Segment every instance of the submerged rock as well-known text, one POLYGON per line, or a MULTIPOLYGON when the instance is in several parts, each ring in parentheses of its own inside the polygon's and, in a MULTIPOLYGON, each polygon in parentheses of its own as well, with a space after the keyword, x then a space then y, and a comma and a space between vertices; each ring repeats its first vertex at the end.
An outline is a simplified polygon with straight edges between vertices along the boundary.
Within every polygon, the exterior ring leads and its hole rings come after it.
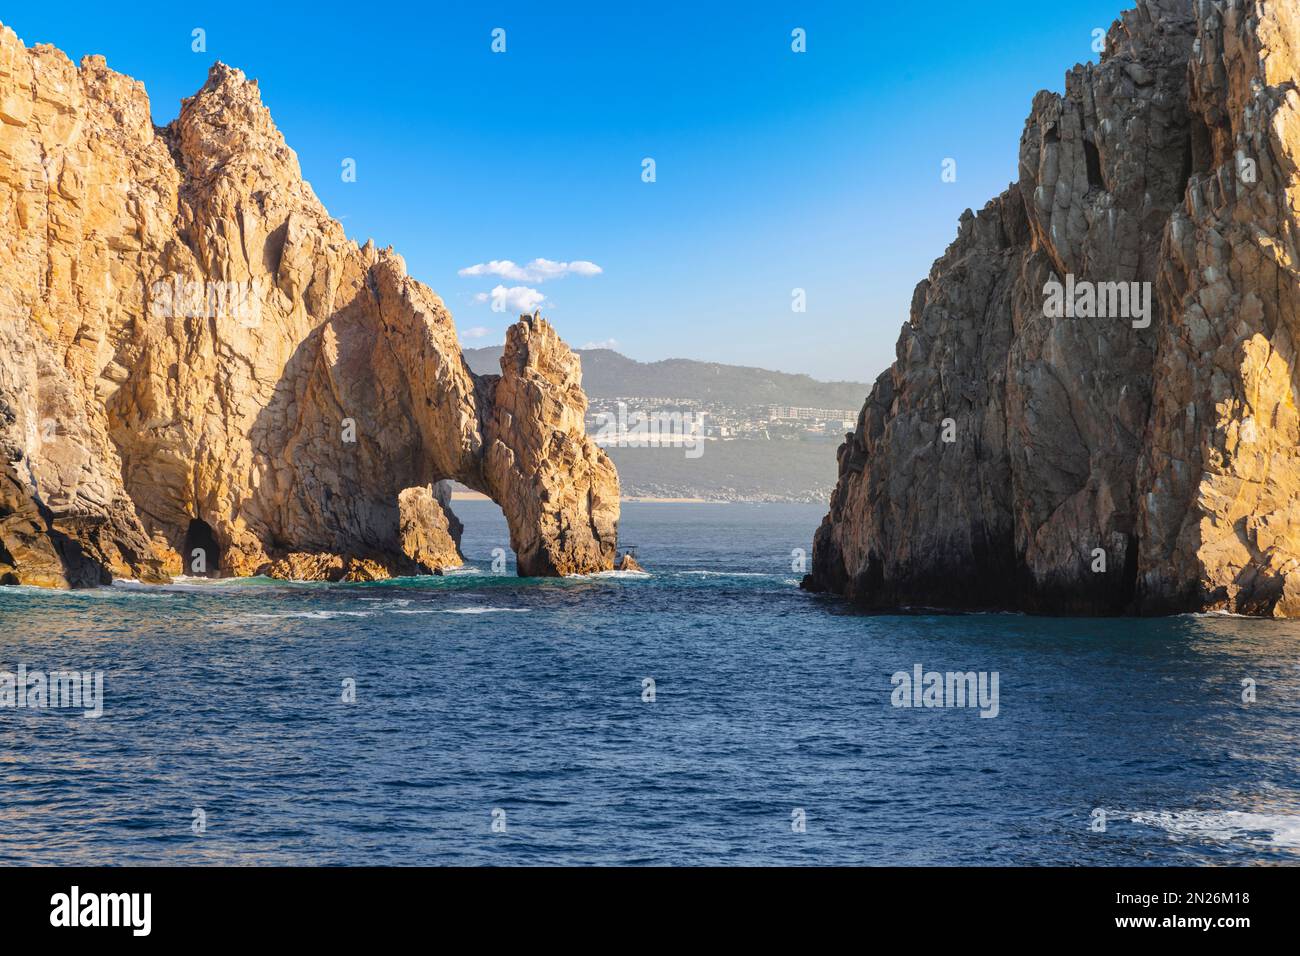
POLYGON ((816 533, 808 589, 843 594, 869 607, 1009 608, 1048 613, 1160 613, 1220 608, 1247 614, 1293 615, 1300 611, 1300 417, 1297 411, 1296 344, 1300 321, 1300 8, 1296 3, 1144 0, 1112 26, 1100 64, 1077 66, 1067 75, 1066 95, 1038 94, 1021 140, 1019 181, 978 213, 963 216, 956 240, 919 286, 891 368, 879 378, 839 456, 839 479, 828 516, 816 533))
POLYGON ((458 523, 434 483, 456 479, 502 505, 522 575, 585 573, 613 568, 619 507, 618 475, 608 457, 585 436, 580 362, 541 316, 525 316, 509 330, 500 376, 475 376, 464 363, 451 316, 437 295, 410 277, 397 253, 351 242, 318 201, 260 98, 256 82, 219 62, 173 123, 156 129, 143 86, 89 56, 78 67, 49 45, 25 48, 12 31, 0 26, 0 575, 0 582, 76 587, 125 576, 151 582, 190 572, 200 550, 206 573, 363 578, 459 565, 458 523), (216 545, 186 548, 200 538, 216 545))

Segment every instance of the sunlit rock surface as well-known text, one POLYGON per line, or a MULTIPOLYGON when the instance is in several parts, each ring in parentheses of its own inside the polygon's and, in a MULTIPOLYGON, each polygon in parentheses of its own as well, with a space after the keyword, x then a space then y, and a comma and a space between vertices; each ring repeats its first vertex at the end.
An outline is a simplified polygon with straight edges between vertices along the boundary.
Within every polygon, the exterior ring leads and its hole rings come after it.
POLYGON ((1297 412, 1296 343, 1300 325, 1300 3, 1148 0, 1113 24, 1100 63, 1071 69, 1064 97, 1040 92, 1021 138, 1019 181, 977 214, 963 216, 957 239, 919 287, 892 366, 877 382, 839 456, 840 476, 828 516, 817 531, 807 588, 842 593, 869 607, 1009 608, 1049 613, 1159 613, 1208 609, 1281 616, 1300 615, 1300 419, 1297 412), (1070 276, 1076 283, 1151 283, 1148 315, 1051 317, 1045 290, 1070 276))
POLYGON ((155 582, 183 572, 361 580, 459 565, 458 524, 436 483, 455 478, 503 506, 522 575, 585 573, 613 568, 619 507, 618 478, 609 458, 584 436, 580 362, 545 320, 527 315, 510 328, 500 376, 474 376, 463 361, 451 316, 436 294, 409 276, 398 254, 350 241, 316 198, 260 98, 257 82, 220 63, 170 126, 155 128, 143 86, 89 56, 78 67, 50 45, 26 48, 9 28, 0 31, 0 581, 69 588, 126 577, 155 582), (212 537, 197 570, 188 544, 212 537))

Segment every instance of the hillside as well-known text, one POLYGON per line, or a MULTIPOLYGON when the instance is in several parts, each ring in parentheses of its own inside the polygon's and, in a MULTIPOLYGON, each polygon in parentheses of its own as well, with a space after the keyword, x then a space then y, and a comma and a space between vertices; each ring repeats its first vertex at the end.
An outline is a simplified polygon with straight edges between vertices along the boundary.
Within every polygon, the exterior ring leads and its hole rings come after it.
MULTIPOLYGON (((584 390, 592 399, 636 396, 646 398, 676 398, 740 406, 777 404, 826 408, 859 409, 869 389, 868 384, 852 382, 822 382, 805 375, 685 359, 670 359, 648 363, 640 362, 608 349, 577 349, 581 358, 584 390)), ((498 373, 502 347, 462 349, 474 374, 493 374, 498 373)))
MULTIPOLYGON (((606 447, 618 470, 624 497, 703 498, 713 500, 828 501, 837 474, 836 449, 845 435, 837 426, 821 434, 809 434, 803 422, 768 427, 766 405, 848 410, 859 407, 869 388, 863 383, 819 382, 810 377, 762 369, 680 359, 643 363, 607 349, 578 350, 582 362, 583 386, 590 399, 589 431, 596 413, 611 408, 613 399, 677 400, 700 404, 710 426, 728 425, 731 439, 707 441, 702 456, 692 459, 675 450, 650 447, 606 447)), ((463 350, 474 374, 499 372, 500 347, 463 350)))

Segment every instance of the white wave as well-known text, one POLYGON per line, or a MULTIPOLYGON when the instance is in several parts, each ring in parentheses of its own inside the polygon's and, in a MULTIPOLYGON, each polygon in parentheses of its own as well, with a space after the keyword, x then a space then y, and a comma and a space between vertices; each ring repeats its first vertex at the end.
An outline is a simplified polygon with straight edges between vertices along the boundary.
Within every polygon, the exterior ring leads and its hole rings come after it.
POLYGON ((1171 838, 1186 837, 1222 842, 1237 842, 1300 849, 1300 814, 1268 813, 1237 811, 1151 811, 1130 814, 1132 822, 1165 830, 1171 838))
POLYGON ((1196 619, 1215 618, 1226 618, 1253 621, 1259 621, 1262 619, 1257 615, 1252 615, 1242 614, 1225 610, 1211 610, 1200 612, 1186 612, 1172 616, 1180 618, 1192 618, 1196 619))
POLYGON ((98 587, 75 589, 67 589, 43 587, 34 585, 7 585, 0 588, 0 595, 9 596, 65 598, 92 599, 109 599, 117 597, 149 596, 124 593, 114 595, 112 587, 98 587))
POLYGON ((708 570, 686 570, 678 573, 683 576, 723 577, 767 579, 774 579, 780 575, 765 573, 720 571, 708 570))
POLYGON ((312 611, 291 612, 272 614, 249 614, 248 617, 262 619, 299 619, 328 620, 340 617, 355 617, 364 618, 374 616, 374 611, 337 611, 318 610, 312 611))
POLYGON ((164 598, 169 595, 157 586, 142 585, 138 588, 119 588, 114 585, 69 589, 51 588, 32 585, 17 585, 0 587, 0 594, 32 597, 63 598, 82 600, 114 600, 143 598, 148 599, 164 598))
POLYGON ((522 608, 477 607, 472 608, 445 609, 440 613, 457 614, 475 614, 498 613, 527 613, 532 609, 522 608))
POLYGON ((102 590, 143 594, 227 592, 243 590, 268 584, 285 585, 292 582, 275 581, 265 578, 226 578, 216 579, 201 577, 182 576, 175 576, 169 584, 155 584, 143 583, 134 579, 115 579, 112 584, 102 590))
POLYGON ((565 575, 561 580, 568 582, 577 582, 603 580, 636 579, 647 579, 653 576, 648 572, 623 571, 614 570, 602 572, 597 572, 586 574, 573 574, 565 575))
POLYGON ((421 609, 399 609, 389 612, 394 614, 409 615, 456 614, 518 613, 528 613, 532 609, 522 608, 509 608, 482 607, 476 608, 443 609, 439 608, 421 609))

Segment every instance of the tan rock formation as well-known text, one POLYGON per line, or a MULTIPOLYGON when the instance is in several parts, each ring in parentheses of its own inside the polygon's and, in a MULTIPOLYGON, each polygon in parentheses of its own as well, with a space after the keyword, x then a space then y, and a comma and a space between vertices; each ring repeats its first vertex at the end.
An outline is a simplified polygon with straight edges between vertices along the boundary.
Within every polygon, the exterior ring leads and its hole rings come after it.
POLYGON ((607 456, 585 437, 579 360, 539 316, 525 316, 510 329, 501 375, 477 377, 464 365, 451 316, 437 295, 409 276, 399 255, 349 241, 316 198, 260 98, 256 82, 219 63, 169 127, 154 128, 144 87, 88 56, 79 68, 50 46, 24 47, 12 31, 0 26, 0 473, 0 580, 74 587, 125 576, 154 581, 191 570, 195 542, 213 537, 218 555, 202 554, 221 574, 364 578, 459 565, 458 525, 436 483, 456 479, 502 504, 523 575, 549 575, 612 569, 619 509, 618 477, 607 456))
POLYGON ((407 488, 399 496, 399 530, 403 555, 413 563, 417 572, 429 573, 463 565, 463 559, 459 548, 463 527, 450 508, 452 482, 443 481, 432 487, 407 488))
POLYGON ((1111 28, 1102 62, 1070 71, 1065 97, 1039 93, 1021 141, 1020 181, 978 214, 964 216, 957 240, 918 288, 894 366, 879 379, 840 455, 840 480, 814 544, 813 567, 804 586, 846 594, 869 606, 933 605, 1079 613, 1158 612, 1208 608, 1275 614, 1300 613, 1300 459, 1294 347, 1300 328, 1300 92, 1300 10, 1293 1, 1143 0, 1111 28), (1118 305, 1119 283, 1151 283, 1149 314, 1058 316, 1045 302, 1051 281, 1077 283, 1118 305))
POLYGON ((625 552, 617 565, 617 570, 625 572, 640 573, 647 573, 637 560, 633 554, 629 552, 625 552))
POLYGON ((1146 494, 1142 511, 1139 587, 1156 608, 1211 607, 1255 614, 1296 615, 1300 565, 1300 422, 1296 417, 1300 328, 1300 7, 1296 2, 1264 2, 1204 5, 1189 71, 1193 171, 1185 199, 1168 223, 1159 292, 1172 318, 1161 336, 1149 437, 1137 477, 1146 494))

